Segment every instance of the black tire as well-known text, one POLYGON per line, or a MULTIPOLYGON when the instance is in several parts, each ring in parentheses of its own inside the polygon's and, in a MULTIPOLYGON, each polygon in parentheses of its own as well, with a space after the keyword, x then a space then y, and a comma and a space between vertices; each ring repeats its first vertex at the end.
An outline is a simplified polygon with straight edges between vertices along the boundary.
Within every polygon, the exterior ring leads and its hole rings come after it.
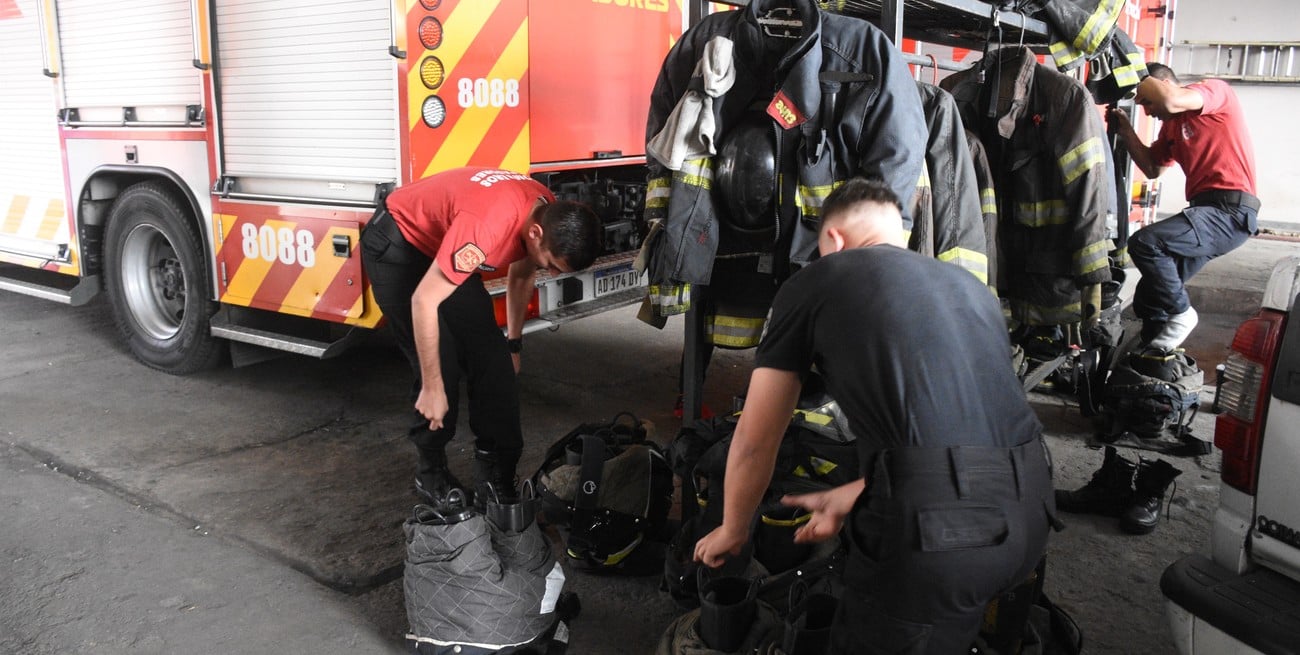
POLYGON ((117 199, 109 216, 104 247, 105 282, 117 326, 132 353, 147 366, 172 374, 185 375, 213 368, 223 359, 226 343, 211 336, 210 321, 218 305, 209 299, 210 278, 201 238, 188 208, 167 185, 159 182, 145 182, 130 187, 117 199))

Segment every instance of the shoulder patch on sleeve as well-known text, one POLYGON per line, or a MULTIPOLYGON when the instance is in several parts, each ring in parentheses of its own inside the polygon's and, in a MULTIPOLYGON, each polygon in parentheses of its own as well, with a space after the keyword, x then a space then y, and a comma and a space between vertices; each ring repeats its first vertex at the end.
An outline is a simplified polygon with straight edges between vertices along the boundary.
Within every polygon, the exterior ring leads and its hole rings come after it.
POLYGON ((455 251, 453 255, 453 266, 456 271, 462 273, 472 273, 487 260, 484 252, 475 244, 470 242, 465 244, 455 251))

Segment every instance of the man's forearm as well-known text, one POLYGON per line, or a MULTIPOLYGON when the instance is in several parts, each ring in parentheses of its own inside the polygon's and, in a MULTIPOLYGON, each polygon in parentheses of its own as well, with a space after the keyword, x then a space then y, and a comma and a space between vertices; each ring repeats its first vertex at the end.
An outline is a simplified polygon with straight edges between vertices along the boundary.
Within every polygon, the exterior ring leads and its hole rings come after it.
POLYGON ((768 368, 757 368, 752 375, 747 398, 747 407, 742 413, 729 449, 724 488, 724 528, 735 531, 747 529, 770 482, 780 444, 798 398, 800 387, 800 379, 797 373, 768 368))
POLYGON ((535 275, 522 276, 516 274, 512 271, 507 281, 506 294, 506 305, 507 321, 506 330, 508 338, 520 338, 528 303, 531 299, 534 286, 535 275))
POLYGON ((1119 131, 1122 141, 1133 161, 1148 179, 1158 178, 1163 171, 1161 166, 1157 163, 1150 147, 1145 144, 1131 125, 1127 125, 1119 131))
POLYGON ((441 370, 439 350, 439 329, 437 317, 437 305, 430 307, 417 296, 412 299, 412 328, 420 366, 422 386, 431 387, 433 383, 441 384, 441 370))

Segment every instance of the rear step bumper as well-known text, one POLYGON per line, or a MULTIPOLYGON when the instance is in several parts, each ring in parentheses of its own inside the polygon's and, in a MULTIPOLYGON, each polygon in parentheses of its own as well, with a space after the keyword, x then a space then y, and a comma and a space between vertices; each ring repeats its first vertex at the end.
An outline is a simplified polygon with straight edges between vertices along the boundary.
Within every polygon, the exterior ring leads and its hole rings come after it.
POLYGON ((1160 583, 1161 591, 1168 600, 1237 641, 1263 653, 1279 654, 1300 652, 1300 582, 1267 569, 1257 569, 1238 576, 1201 554, 1192 554, 1177 561, 1164 570, 1160 583))
POLYGON ((13 292, 73 306, 85 305, 100 291, 100 282, 98 276, 80 277, 11 264, 0 264, 0 291, 13 292))

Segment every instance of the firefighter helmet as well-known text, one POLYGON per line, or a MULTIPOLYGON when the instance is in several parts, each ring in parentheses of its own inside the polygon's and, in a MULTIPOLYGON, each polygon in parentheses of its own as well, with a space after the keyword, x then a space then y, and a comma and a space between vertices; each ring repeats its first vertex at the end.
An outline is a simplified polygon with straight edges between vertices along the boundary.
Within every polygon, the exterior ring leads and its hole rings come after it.
POLYGON ((774 201, 776 194, 777 169, 774 124, 764 113, 754 112, 726 131, 716 157, 714 195, 724 222, 742 232, 757 232, 774 228, 776 224, 774 201))

